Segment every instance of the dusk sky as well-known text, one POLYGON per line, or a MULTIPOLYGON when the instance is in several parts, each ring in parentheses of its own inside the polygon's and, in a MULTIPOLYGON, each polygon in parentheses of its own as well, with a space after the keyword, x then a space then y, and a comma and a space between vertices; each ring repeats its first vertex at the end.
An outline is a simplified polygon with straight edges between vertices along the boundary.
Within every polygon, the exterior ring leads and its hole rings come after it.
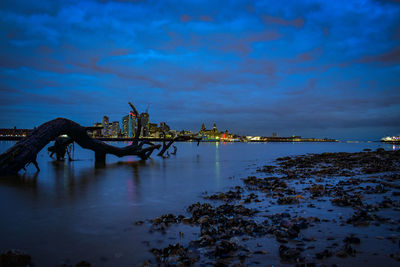
POLYGON ((400 134, 400 1, 347 1, 199 1, 29 1, 1 0, 0 5, 0 76, 0 128, 30 128, 57 117, 64 117, 88 126, 108 115, 111 121, 119 120, 130 111, 127 101, 132 101, 142 113, 149 106, 150 121, 157 123, 164 121, 174 129, 199 130, 203 121, 209 129, 215 121, 219 130, 226 130, 239 134, 271 136, 274 131, 281 137, 294 134, 306 137, 325 137, 345 139, 377 140, 386 135, 400 134))

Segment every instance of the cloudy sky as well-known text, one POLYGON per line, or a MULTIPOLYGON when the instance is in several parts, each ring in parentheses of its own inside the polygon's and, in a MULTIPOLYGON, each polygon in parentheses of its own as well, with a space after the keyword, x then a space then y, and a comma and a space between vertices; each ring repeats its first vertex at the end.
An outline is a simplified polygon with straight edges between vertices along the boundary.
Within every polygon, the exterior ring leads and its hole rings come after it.
POLYGON ((164 120, 174 129, 199 130, 203 121, 209 129, 215 121, 220 130, 228 129, 234 133, 253 135, 271 135, 276 132, 281 136, 295 134, 307 137, 325 137, 370 140, 378 139, 385 135, 400 134, 400 1, 379 0, 361 1, 238 1, 150 1, 31 1, 1 0, 0 8, 0 127, 31 128, 56 117, 66 117, 84 125, 91 125, 107 114, 112 121, 119 120, 129 111, 128 101, 132 101, 142 112, 149 106, 150 120, 157 123, 164 120))

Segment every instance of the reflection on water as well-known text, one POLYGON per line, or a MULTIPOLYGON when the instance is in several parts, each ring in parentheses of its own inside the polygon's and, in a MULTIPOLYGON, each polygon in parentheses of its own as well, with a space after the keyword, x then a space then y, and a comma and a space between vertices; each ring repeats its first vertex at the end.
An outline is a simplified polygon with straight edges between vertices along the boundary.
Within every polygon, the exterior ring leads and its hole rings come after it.
MULTIPOLYGON (((29 167, 26 172, 14 177, 0 178, 0 214, 5 214, 0 221, 0 250, 15 248, 23 249, 32 255, 37 266, 54 266, 68 258, 75 263, 79 260, 85 259, 97 266, 119 265, 124 266, 150 257, 147 247, 141 241, 152 240, 154 246, 161 245, 156 241, 166 239, 156 234, 150 235, 145 228, 133 226, 134 221, 152 218, 165 213, 184 213, 188 205, 197 201, 202 201, 201 193, 207 191, 211 193, 226 190, 231 186, 242 183, 240 178, 255 172, 256 167, 265 164, 270 164, 273 159, 283 156, 310 153, 347 151, 351 152, 360 151, 365 148, 375 149, 381 147, 390 150, 400 149, 398 145, 375 143, 204 143, 198 146, 194 143, 177 143, 178 155, 165 159, 155 156, 146 162, 133 157, 120 158, 108 156, 106 165, 95 167, 93 152, 75 146, 74 161, 57 162, 50 159, 46 152, 46 148, 37 156, 41 171, 36 174, 34 167, 29 167), (103 257, 109 258, 108 263, 99 259, 103 257), (123 256, 116 258, 115 253, 123 256)), ((4 151, 14 143, 0 141, 0 151, 4 151)))
POLYGON ((12 187, 13 186, 22 188, 26 187, 27 188, 36 188, 37 186, 37 180, 38 174, 36 171, 35 173, 29 174, 23 173, 16 176, 0 177, 0 185, 10 186, 12 187))
POLYGON ((221 180, 220 173, 220 164, 219 151, 218 146, 219 148, 219 142, 215 142, 216 146, 215 153, 215 177, 217 182, 217 186, 220 186, 220 178, 221 180))
POLYGON ((400 145, 392 145, 392 150, 394 151, 395 150, 399 150, 400 149, 400 145))

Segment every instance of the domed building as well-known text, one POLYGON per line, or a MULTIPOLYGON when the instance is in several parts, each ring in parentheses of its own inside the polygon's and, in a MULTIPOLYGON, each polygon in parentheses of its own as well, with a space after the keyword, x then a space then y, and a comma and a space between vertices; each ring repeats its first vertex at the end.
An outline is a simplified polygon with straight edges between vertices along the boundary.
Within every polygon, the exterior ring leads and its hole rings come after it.
POLYGON ((213 128, 210 130, 206 129, 204 123, 203 123, 200 130, 199 135, 201 135, 204 141, 217 141, 222 140, 220 141, 227 140, 228 140, 234 137, 233 136, 231 133, 230 135, 227 129, 225 132, 222 132, 218 131, 216 124, 216 123, 213 124, 213 128))

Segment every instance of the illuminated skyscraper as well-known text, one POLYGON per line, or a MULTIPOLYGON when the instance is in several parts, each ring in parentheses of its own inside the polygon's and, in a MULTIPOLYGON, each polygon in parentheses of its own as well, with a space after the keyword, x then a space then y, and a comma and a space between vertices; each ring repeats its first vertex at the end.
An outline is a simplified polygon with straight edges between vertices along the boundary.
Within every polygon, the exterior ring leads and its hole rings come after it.
POLYGON ((143 137, 147 137, 149 134, 149 114, 147 113, 142 113, 140 114, 141 122, 142 127, 140 136, 143 137))
POLYGON ((114 137, 119 137, 121 132, 120 125, 118 121, 116 121, 112 123, 110 129, 111 127, 111 136, 114 137))
POLYGON ((121 130, 122 136, 126 137, 130 136, 128 135, 129 133, 129 115, 127 115, 123 117, 122 120, 121 130))
POLYGON ((129 117, 129 121, 128 136, 131 137, 135 137, 135 134, 137 126, 137 119, 135 115, 135 114, 132 113, 134 112, 130 112, 129 117))
POLYGON ((130 112, 130 113, 122 118, 121 132, 124 137, 128 137, 132 138, 135 137, 136 128, 137 126, 137 122, 135 114, 132 113, 134 112, 130 112))
POLYGON ((103 127, 102 132, 103 136, 107 137, 108 136, 110 135, 109 128, 109 117, 105 116, 104 115, 102 125, 103 127))

